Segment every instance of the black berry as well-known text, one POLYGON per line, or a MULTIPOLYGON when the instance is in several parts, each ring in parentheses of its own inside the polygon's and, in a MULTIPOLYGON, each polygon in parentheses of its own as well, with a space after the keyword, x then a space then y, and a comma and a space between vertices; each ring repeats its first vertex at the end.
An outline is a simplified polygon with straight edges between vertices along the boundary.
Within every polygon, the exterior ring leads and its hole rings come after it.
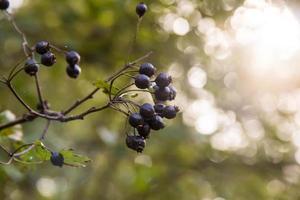
POLYGON ((5 10, 9 8, 9 4, 10 4, 8 0, 0 0, 0 10, 5 10))
POLYGON ((39 65, 37 63, 34 59, 28 59, 25 64, 24 69, 24 71, 28 74, 32 76, 36 74, 37 73, 39 69, 39 65))
POLYGON ((158 87, 159 86, 160 88, 167 87, 172 81, 172 77, 166 73, 161 73, 156 77, 155 81, 158 87))
POLYGON ((156 68, 150 63, 145 63, 141 65, 139 71, 140 74, 144 74, 148 76, 149 77, 153 76, 155 74, 156 70, 156 68))
POLYGON ((75 51, 70 51, 66 53, 66 60, 68 64, 72 65, 79 64, 81 58, 79 54, 75 51))
POLYGON ((55 64, 56 62, 56 56, 51 52, 48 52, 44 53, 41 57, 41 63, 46 66, 51 66, 55 64))
POLYGON ((143 118, 149 119, 153 117, 155 113, 154 107, 150 104, 148 103, 143 104, 140 108, 140 113, 143 118))
POLYGON ((138 134, 144 138, 145 138, 145 139, 149 137, 151 130, 150 125, 148 123, 144 123, 144 124, 137 127, 138 134))
POLYGON ((132 113, 129 117, 129 124, 134 127, 136 127, 142 125, 143 125, 144 121, 143 117, 138 113, 132 113))
POLYGON ((67 73, 69 77, 75 79, 80 75, 81 71, 81 69, 79 65, 75 65, 73 66, 69 65, 66 70, 67 73))
POLYGON ((157 100, 161 101, 165 101, 169 100, 171 92, 170 88, 168 87, 164 87, 162 88, 156 88, 155 91, 155 96, 157 100))
POLYGON ((160 116, 163 117, 163 113, 165 106, 165 105, 161 103, 158 103, 154 105, 155 112, 160 116))
POLYGON ((50 49, 50 47, 49 42, 45 41, 41 41, 37 43, 35 47, 35 49, 37 53, 42 55, 43 54, 47 53, 50 49))
POLYGON ((177 94, 177 92, 175 88, 176 87, 169 85, 171 86, 168 86, 170 90, 169 100, 171 101, 175 99, 177 94))
POLYGON ((142 2, 140 3, 136 6, 136 12, 139 17, 141 17, 146 13, 147 9, 148 9, 146 4, 142 2))
POLYGON ((64 159, 63 155, 57 152, 52 152, 51 155, 50 160, 53 165, 57 166, 62 167, 64 163, 64 159))
POLYGON ((172 119, 176 117, 177 112, 179 111, 178 107, 174 106, 167 106, 164 108, 163 115, 164 117, 168 119, 172 119))
POLYGON ((126 141, 126 143, 127 147, 136 151, 139 153, 143 152, 144 149, 146 144, 145 139, 141 136, 127 136, 126 141))
POLYGON ((159 130, 164 128, 165 127, 164 124, 163 119, 159 116, 158 115, 154 116, 151 120, 148 121, 151 128, 151 129, 155 130, 159 130))
POLYGON ((135 83, 136 87, 140 88, 141 89, 145 89, 149 87, 150 83, 150 79, 147 75, 141 74, 140 74, 136 76, 135 79, 135 83))

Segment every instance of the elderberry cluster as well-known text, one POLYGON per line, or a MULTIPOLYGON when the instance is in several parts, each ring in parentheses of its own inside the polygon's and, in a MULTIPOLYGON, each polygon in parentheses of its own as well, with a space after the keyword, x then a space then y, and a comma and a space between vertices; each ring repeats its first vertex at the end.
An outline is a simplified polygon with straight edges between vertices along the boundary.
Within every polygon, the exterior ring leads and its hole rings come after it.
MULTIPOLYGON (((53 66, 56 62, 56 58, 55 54, 51 51, 51 45, 46 41, 41 41, 36 44, 34 49, 37 54, 41 55, 40 62, 43 65, 49 67, 53 66)), ((73 51, 67 51, 69 52, 65 52, 65 57, 67 64, 68 64, 66 69, 67 75, 71 78, 76 78, 80 75, 81 71, 81 69, 79 66, 80 59, 80 55, 77 52, 73 51)), ((26 73, 32 76, 36 74, 37 73, 39 69, 39 65, 33 57, 34 56, 30 56, 26 61, 24 69, 26 73)))
POLYGON ((166 105, 166 101, 170 101, 175 99, 176 95, 176 89, 171 85, 172 77, 166 73, 162 73, 158 74, 156 78, 152 81, 151 79, 156 72, 156 68, 150 63, 145 63, 140 66, 139 70, 139 74, 135 78, 135 86, 140 89, 146 89, 150 91, 148 92, 154 91, 154 95, 153 97, 155 104, 145 103, 139 107, 139 112, 132 113, 129 117, 129 123, 134 129, 134 134, 137 130, 138 134, 128 135, 126 139, 126 143, 129 148, 134 150, 138 152, 142 152, 146 144, 145 140, 149 138, 152 129, 156 131, 163 129, 165 126, 163 118, 170 119, 175 118, 180 109, 176 106, 170 105, 166 105))

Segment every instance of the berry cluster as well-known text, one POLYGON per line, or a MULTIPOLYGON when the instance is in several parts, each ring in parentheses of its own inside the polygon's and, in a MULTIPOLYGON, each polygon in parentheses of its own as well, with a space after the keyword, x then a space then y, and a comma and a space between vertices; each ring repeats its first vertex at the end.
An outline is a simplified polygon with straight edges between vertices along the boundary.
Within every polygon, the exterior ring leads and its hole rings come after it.
POLYGON ((155 104, 145 103, 139 107, 139 112, 132 113, 129 117, 129 123, 134 129, 134 134, 136 130, 139 135, 128 135, 126 139, 126 143, 129 148, 134 150, 138 152, 142 152, 146 144, 145 140, 149 138, 151 130, 159 130, 164 128, 165 126, 163 118, 170 119, 175 118, 180 109, 177 106, 165 105, 165 102, 169 100, 170 101, 175 99, 176 95, 176 89, 171 85, 172 79, 167 73, 161 73, 156 77, 154 81, 151 81, 151 77, 155 74, 156 68, 150 63, 145 63, 140 66, 139 70, 139 74, 135 78, 135 86, 140 89, 147 89, 150 91, 154 91, 154 100, 155 104))
MULTIPOLYGON (((41 55, 41 59, 40 63, 44 65, 45 66, 49 67, 53 66, 56 62, 56 58, 55 54, 51 51, 51 45, 46 41, 41 41, 36 44, 34 49, 37 54, 41 55)), ((66 61, 68 64, 66 71, 69 77, 72 78, 77 78, 81 72, 81 68, 79 66, 80 59, 80 55, 77 52, 73 51, 68 51, 70 52, 65 52, 66 61)), ((36 74, 37 73, 39 69, 39 65, 33 57, 34 56, 30 56, 27 60, 25 64, 24 69, 26 73, 32 76, 36 74)))

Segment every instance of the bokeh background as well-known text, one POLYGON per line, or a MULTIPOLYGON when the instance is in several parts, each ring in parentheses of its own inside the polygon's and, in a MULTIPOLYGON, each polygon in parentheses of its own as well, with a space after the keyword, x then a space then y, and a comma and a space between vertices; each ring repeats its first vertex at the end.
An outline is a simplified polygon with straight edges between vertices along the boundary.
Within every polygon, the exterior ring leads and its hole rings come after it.
MULTIPOLYGON (((155 52, 147 61, 151 62, 160 70, 167 70, 173 77, 179 93, 175 103, 180 106, 181 112, 177 119, 168 122, 167 128, 152 135, 143 154, 137 154, 125 147, 124 116, 108 111, 90 116, 85 120, 65 124, 53 123, 45 143, 53 149, 73 148, 78 152, 88 156, 93 160, 86 168, 54 167, 49 162, 30 166, 16 163, 12 165, 0 167, 0 199, 7 200, 81 199, 92 200, 142 200, 256 200, 264 199, 293 200, 300 199, 300 92, 299 88, 300 22, 300 3, 295 0, 159 0, 153 1, 147 0, 149 11, 144 18, 137 37, 137 43, 129 57, 134 60, 150 51, 155 52)), ((67 46, 80 52, 82 56, 82 74, 78 80, 71 80, 66 76, 64 59, 61 55, 53 68, 41 68, 42 88, 53 109, 60 110, 93 89, 92 82, 106 77, 128 61, 128 50, 134 34, 137 20, 134 8, 139 1, 129 0, 43 0, 11 0, 11 11, 32 45, 43 39, 62 47, 67 46)), ((0 12, 0 75, 7 74, 10 68, 23 56, 20 46, 21 40, 0 12)), ((33 106, 37 103, 33 80, 24 74, 14 81, 17 91, 33 106)), ((24 111, 7 89, 0 86, 0 111, 9 110, 17 116, 21 115, 24 111)), ((44 119, 23 125, 24 141, 31 142, 39 136, 45 123, 44 119)), ((101 105, 107 100, 105 94, 98 94, 91 102, 86 104, 82 109, 94 104, 101 105)), ((140 101, 144 101, 150 97, 144 96, 140 101)))

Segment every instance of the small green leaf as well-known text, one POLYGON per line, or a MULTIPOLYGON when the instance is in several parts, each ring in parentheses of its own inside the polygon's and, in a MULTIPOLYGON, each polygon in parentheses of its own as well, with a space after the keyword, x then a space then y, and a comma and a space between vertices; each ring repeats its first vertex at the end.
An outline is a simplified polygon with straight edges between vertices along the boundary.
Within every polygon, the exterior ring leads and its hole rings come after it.
MULTIPOLYGON (((108 82, 101 80, 99 80, 95 82, 92 84, 98 88, 102 89, 105 94, 109 94, 110 88, 110 84, 108 82)), ((111 89, 111 94, 113 95, 117 94, 118 90, 118 88, 114 87, 113 85, 111 89)))
POLYGON ((17 153, 24 152, 28 150, 29 151, 22 155, 17 157, 15 160, 22 163, 27 164, 38 164, 48 160, 50 160, 51 154, 52 153, 48 150, 47 149, 42 142, 38 140, 32 145, 22 145, 25 146, 20 149, 19 149, 17 153))
POLYGON ((74 153, 75 152, 71 149, 68 150, 63 150, 58 153, 61 153, 63 155, 64 159, 64 164, 67 165, 75 167, 86 167, 86 164, 92 161, 86 156, 81 155, 74 153))
MULTIPOLYGON (((8 128, 5 129, 0 131, 0 136, 9 137, 10 139, 18 141, 22 140, 23 134, 21 125, 15 125, 15 126, 8 128)), ((15 120, 16 118, 16 117, 11 111, 7 110, 6 110, 0 113, 0 124, 2 124, 10 122, 15 120)))

